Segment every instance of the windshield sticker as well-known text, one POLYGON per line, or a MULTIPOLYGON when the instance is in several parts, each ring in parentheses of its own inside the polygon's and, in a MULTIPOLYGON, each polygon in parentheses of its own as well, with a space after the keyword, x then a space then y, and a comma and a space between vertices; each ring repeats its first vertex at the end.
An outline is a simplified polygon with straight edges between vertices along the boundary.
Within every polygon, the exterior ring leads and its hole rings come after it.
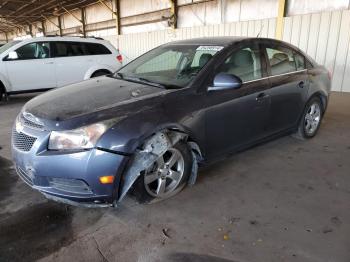
POLYGON ((217 52, 223 49, 225 47, 221 46, 200 46, 195 50, 200 51, 215 51, 217 52))

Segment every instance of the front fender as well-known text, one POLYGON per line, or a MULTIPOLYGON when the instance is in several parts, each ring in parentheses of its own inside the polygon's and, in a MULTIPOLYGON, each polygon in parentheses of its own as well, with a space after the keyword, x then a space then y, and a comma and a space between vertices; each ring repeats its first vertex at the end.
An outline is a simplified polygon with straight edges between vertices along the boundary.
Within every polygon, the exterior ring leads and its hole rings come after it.
POLYGON ((125 154, 133 154, 139 146, 141 146, 147 138, 160 131, 165 130, 175 130, 187 134, 191 140, 197 143, 202 148, 203 143, 202 138, 198 137, 197 134, 193 133, 195 123, 186 123, 186 125, 180 122, 170 118, 166 114, 155 110, 139 115, 128 117, 116 124, 105 133, 97 144, 97 147, 125 154))
POLYGON ((12 87, 10 82, 9 82, 7 78, 4 74, 0 72, 0 80, 4 86, 5 87, 5 91, 7 92, 11 92, 12 91, 12 87))

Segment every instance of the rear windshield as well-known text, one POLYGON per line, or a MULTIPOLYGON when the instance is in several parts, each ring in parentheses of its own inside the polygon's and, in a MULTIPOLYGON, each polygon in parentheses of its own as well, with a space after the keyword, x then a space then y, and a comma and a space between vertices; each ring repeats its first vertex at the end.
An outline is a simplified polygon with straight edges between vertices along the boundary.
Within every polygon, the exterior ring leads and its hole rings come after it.
POLYGON ((13 41, 11 42, 10 42, 1 47, 0 48, 0 54, 1 54, 13 46, 21 42, 22 41, 13 41))

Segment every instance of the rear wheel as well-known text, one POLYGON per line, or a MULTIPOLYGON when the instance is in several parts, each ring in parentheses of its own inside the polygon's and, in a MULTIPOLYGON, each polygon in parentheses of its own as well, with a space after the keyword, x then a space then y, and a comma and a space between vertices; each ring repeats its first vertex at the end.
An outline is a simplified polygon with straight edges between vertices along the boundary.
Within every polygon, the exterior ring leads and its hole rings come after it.
POLYGON ((185 142, 178 142, 177 144, 170 148, 151 165, 148 169, 143 171, 142 174, 135 183, 133 193, 139 202, 144 203, 150 202, 153 200, 160 200, 168 198, 175 195, 183 189, 190 175, 192 166, 192 157, 191 152, 188 146, 185 142))
POLYGON ((313 137, 316 135, 321 123, 323 115, 323 112, 321 100, 317 97, 313 97, 308 103, 306 107, 303 115, 300 122, 297 133, 294 135, 298 138, 303 139, 308 139, 313 137))

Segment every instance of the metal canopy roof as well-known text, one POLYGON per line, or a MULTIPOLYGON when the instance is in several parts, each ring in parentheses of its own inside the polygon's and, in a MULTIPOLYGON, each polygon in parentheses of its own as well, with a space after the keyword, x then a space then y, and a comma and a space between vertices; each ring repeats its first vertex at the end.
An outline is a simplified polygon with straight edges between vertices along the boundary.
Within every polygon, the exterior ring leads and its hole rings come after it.
POLYGON ((99 2, 96 0, 62 0, 64 1, 56 0, 0 0, 0 31, 5 32, 9 32, 13 31, 17 29, 24 29, 24 27, 32 24, 36 22, 44 21, 46 17, 59 16, 75 9, 84 7, 99 2))

